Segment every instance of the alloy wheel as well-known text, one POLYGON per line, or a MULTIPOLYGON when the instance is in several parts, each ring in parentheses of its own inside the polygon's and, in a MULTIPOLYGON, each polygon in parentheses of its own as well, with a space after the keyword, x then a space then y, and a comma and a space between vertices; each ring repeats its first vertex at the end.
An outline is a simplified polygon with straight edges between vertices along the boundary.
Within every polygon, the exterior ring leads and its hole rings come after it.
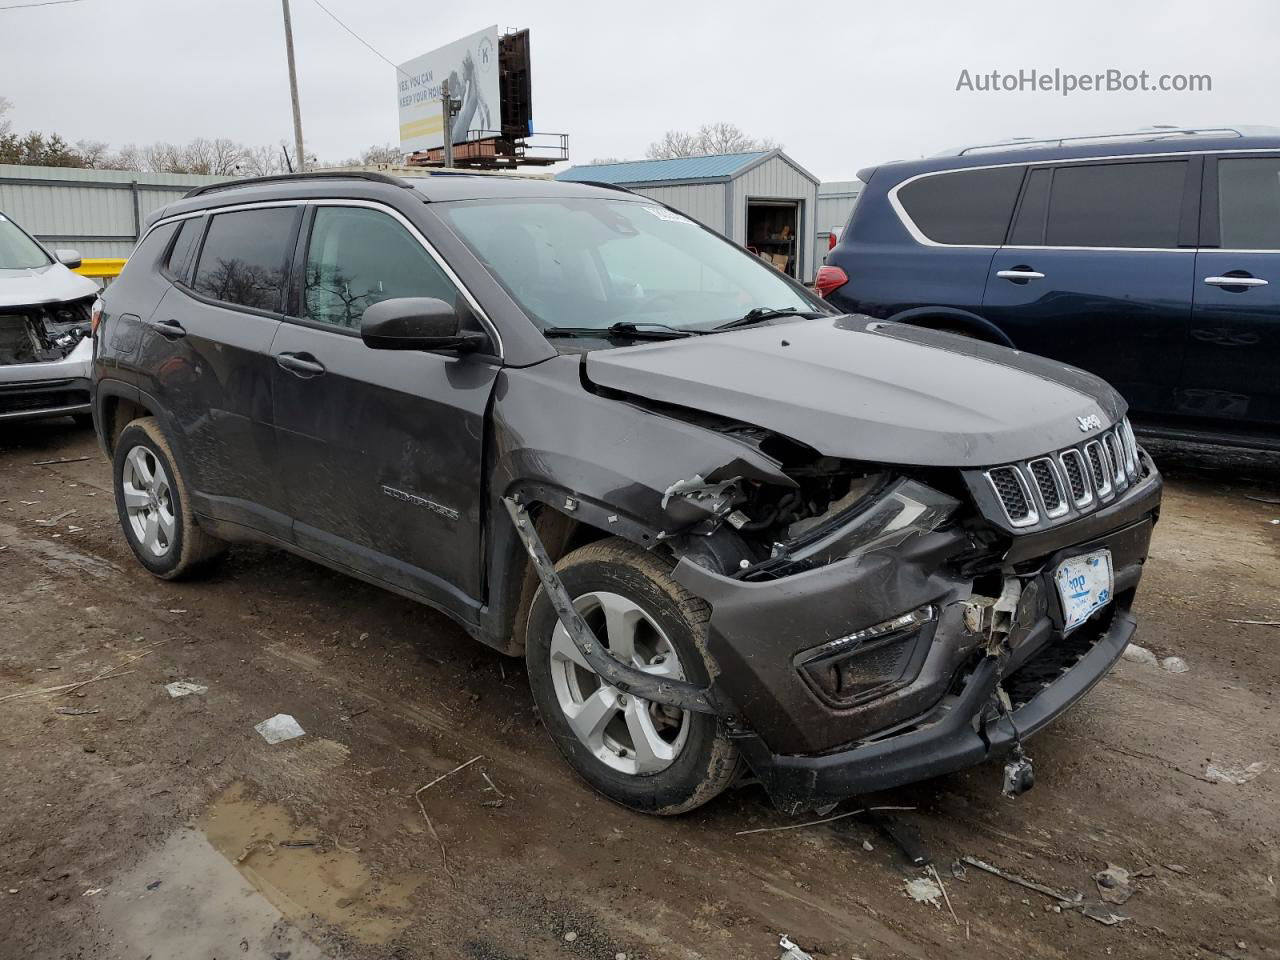
MULTIPOLYGON (((606 683, 589 667, 562 624, 557 621, 550 645, 552 678, 558 703, 575 735, 599 761, 626 775, 645 775, 660 772, 676 761, 689 736, 690 720, 688 712, 631 696, 606 683)), ((573 601, 596 635, 614 656, 648 673, 672 679, 685 679, 676 650, 662 629, 638 604, 619 594, 601 591, 584 594, 573 601)))
POLYGON ((141 550, 155 557, 163 557, 169 552, 175 540, 177 523, 172 488, 164 466, 149 448, 138 444, 126 455, 122 479, 123 496, 129 525, 141 550))

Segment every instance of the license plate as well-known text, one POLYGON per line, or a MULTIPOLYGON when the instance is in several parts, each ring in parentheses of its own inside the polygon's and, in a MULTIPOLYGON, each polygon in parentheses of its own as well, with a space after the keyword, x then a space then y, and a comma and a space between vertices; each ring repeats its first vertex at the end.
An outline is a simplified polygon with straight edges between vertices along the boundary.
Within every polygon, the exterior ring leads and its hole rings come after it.
POLYGON ((1055 573, 1055 579, 1061 599, 1065 618, 1065 628, 1069 630, 1085 621, 1096 611, 1111 601, 1114 587, 1113 580, 1112 558, 1108 549, 1071 558, 1062 562, 1055 573))

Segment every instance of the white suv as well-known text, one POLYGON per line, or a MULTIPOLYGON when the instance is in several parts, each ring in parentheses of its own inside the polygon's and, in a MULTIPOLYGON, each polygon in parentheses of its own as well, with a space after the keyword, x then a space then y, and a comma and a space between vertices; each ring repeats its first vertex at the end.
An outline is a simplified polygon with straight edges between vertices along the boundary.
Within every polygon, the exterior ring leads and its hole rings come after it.
POLYGON ((84 423, 91 423, 89 385, 92 361, 91 310, 99 289, 96 283, 71 271, 80 264, 80 255, 74 250, 60 249, 51 253, 0 211, 0 421, 69 415, 84 423))

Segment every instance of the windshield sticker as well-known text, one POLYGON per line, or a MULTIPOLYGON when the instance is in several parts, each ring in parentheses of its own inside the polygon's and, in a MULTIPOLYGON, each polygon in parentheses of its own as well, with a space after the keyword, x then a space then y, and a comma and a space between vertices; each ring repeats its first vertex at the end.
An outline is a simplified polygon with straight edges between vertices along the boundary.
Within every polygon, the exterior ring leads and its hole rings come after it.
POLYGON ((650 206, 645 205, 643 209, 658 218, 665 221, 680 223, 692 224, 691 220, 675 212, 662 207, 650 206))

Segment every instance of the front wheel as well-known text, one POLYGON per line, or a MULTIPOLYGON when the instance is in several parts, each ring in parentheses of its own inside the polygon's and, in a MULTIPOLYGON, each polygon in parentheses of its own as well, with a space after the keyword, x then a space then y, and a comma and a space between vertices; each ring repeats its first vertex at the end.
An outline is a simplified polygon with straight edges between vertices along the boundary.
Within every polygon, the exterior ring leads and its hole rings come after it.
MULTIPOLYGON (((738 753, 714 716, 667 707, 628 695, 601 681, 576 648, 540 587, 530 610, 526 647, 528 671, 537 707, 557 747, 579 775, 607 798, 641 812, 667 815, 685 812, 710 801, 731 783, 738 770, 738 753)), ((651 553, 617 538, 586 545, 561 559, 555 568, 579 611, 612 654, 647 672, 704 685, 710 676, 705 645, 709 608, 670 579, 669 568, 651 553)))

